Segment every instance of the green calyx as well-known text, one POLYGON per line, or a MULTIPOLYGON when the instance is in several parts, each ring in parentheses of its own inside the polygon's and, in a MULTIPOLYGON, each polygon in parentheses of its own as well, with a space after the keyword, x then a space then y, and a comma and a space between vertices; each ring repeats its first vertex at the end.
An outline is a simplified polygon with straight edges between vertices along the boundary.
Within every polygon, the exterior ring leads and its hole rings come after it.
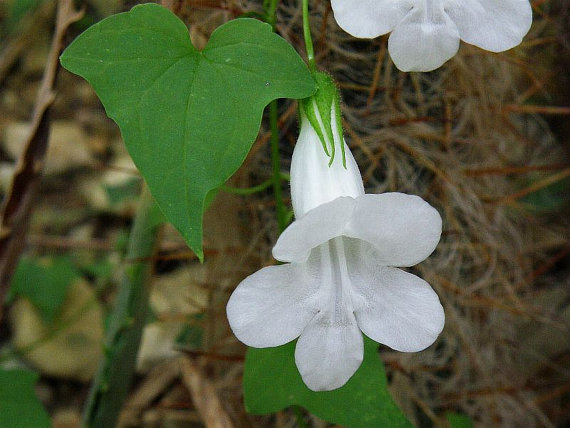
POLYGON ((339 92, 332 78, 328 74, 321 72, 314 72, 313 77, 317 84, 317 91, 313 96, 300 100, 300 108, 307 118, 319 137, 324 151, 330 159, 329 166, 333 163, 335 156, 336 148, 334 135, 335 131, 341 148, 343 165, 346 169, 346 162, 342 129, 342 121, 340 105, 340 97, 339 92), (333 110, 334 109, 335 123, 333 128, 333 110))

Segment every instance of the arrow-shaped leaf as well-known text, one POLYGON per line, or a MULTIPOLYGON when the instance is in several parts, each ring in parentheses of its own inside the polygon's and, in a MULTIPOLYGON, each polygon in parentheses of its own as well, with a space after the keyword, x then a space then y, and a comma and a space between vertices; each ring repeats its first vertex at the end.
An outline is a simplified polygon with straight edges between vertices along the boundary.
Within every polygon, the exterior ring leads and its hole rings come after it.
POLYGON ((156 4, 145 4, 134 7, 130 12, 114 15, 91 27, 77 38, 62 55, 61 62, 66 69, 83 77, 94 87, 108 114, 119 126, 129 152, 148 184, 155 199, 168 220, 182 233, 190 246, 202 260, 202 219, 206 195, 227 180, 241 165, 258 132, 264 107, 275 98, 304 98, 315 92, 315 84, 301 58, 285 40, 273 33, 269 25, 252 19, 237 19, 220 26, 212 35, 206 47, 201 51, 196 50, 191 43, 186 25, 168 10, 156 4))

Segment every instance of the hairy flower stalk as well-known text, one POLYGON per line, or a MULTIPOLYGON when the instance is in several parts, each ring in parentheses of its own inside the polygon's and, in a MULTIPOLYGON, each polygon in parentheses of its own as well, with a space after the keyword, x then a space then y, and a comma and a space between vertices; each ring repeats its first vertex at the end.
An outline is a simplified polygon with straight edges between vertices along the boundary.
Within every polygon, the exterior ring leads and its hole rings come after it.
POLYGON ((302 109, 300 135, 294 151, 291 168, 291 194, 296 220, 282 234, 273 249, 274 258, 287 264, 263 268, 240 283, 228 302, 227 313, 231 328, 239 339, 249 346, 261 348, 279 346, 298 338, 295 351, 295 362, 306 385, 314 391, 326 391, 342 387, 357 370, 363 359, 363 334, 396 350, 408 352, 419 351, 432 345, 444 326, 444 312, 436 294, 424 280, 393 266, 412 266, 423 260, 435 249, 441 234, 441 219, 437 211, 419 197, 399 193, 365 194, 358 167, 337 126, 337 97, 334 101, 328 111, 330 121, 325 121, 318 108, 313 110, 321 127, 318 133, 302 109), (331 125, 331 132, 325 132, 325 122, 331 125), (336 154, 331 164, 331 153, 336 154))
POLYGON ((391 32, 388 44, 390 54, 396 66, 403 71, 430 71, 439 67, 457 53, 460 39, 483 49, 494 52, 501 52, 517 46, 529 30, 532 22, 532 12, 529 0, 330 0, 335 18, 340 27, 355 37, 372 38, 391 32))

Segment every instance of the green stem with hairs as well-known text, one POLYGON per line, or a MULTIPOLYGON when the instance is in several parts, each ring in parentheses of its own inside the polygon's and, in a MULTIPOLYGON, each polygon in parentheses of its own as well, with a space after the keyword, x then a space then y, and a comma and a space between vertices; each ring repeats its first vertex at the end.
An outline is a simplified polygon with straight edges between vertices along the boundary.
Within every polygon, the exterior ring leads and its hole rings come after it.
POLYGON ((278 0, 266 0, 264 3, 264 8, 266 12, 267 20, 267 22, 271 25, 274 32, 276 31, 276 14, 278 2, 278 0))
POLYGON ((316 72, 316 65, 312 40, 310 28, 309 11, 308 6, 308 0, 302 0, 303 26, 304 38, 309 68, 312 73, 316 72))
MULTIPOLYGON (((240 195, 249 195, 260 192, 264 190, 273 185, 274 181, 274 178, 271 178, 258 185, 250 187, 244 188, 233 187, 225 185, 220 186, 219 190, 224 192, 229 193, 240 195)), ((289 174, 281 173, 281 180, 286 181, 290 180, 289 174)))
POLYGON ((305 421, 302 409, 300 406, 295 405, 291 407, 296 417, 299 428, 308 428, 308 426, 306 422, 305 421))
POLYGON ((239 188, 222 185, 219 189, 224 192, 229 193, 240 195, 248 195, 260 192, 264 190, 273 185, 274 179, 272 178, 258 185, 246 188, 239 188))
POLYGON ((276 213, 279 231, 280 233, 283 232, 287 225, 287 209, 283 201, 282 190, 282 183, 281 166, 279 150, 279 140, 278 115, 277 100, 270 102, 269 118, 271 133, 271 153, 273 177, 273 188, 276 207, 276 213))
MULTIPOLYGON (((271 152, 273 175, 273 183, 274 195, 276 203, 276 209, 279 232, 282 233, 291 219, 283 202, 282 193, 282 181, 283 177, 280 168, 279 141, 278 116, 277 100, 270 102, 270 108, 269 115, 271 135, 271 152)), ((268 20, 275 33, 276 27, 276 12, 278 0, 269 0, 269 6, 267 9, 268 20)), ((298 424, 300 428, 308 428, 304 420, 301 408, 298 406, 292 406, 293 412, 295 413, 298 424)), ((312 72, 315 71, 314 56, 310 39, 310 30, 309 32, 309 42, 311 47, 309 58, 309 67, 312 72), (311 68, 311 60, 313 65, 311 68)), ((305 12, 303 20, 305 28, 305 12)), ((308 0, 303 0, 305 4, 308 0)), ((306 39, 306 29, 305 31, 305 41, 306 39)))
MULTIPOLYGON (((272 182, 273 186, 274 197, 276 205, 276 215, 278 224, 279 232, 283 232, 287 225, 287 209, 283 201, 282 190, 282 185, 281 162, 279 151, 278 105, 276 99, 269 104, 269 117, 271 136, 270 142, 271 148, 271 154, 273 178, 272 182)), ((263 3, 266 9, 267 21, 271 26, 275 33, 276 28, 276 15, 278 0, 269 0, 263 3)))

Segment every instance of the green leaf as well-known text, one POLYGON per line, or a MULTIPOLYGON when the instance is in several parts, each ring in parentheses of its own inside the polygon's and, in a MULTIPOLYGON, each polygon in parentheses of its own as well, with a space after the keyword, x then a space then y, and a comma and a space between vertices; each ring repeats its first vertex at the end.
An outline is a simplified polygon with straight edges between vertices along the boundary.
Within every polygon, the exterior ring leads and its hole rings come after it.
POLYGON ((105 258, 98 259, 90 264, 81 266, 81 270, 97 279, 101 279, 106 280, 111 276, 113 272, 116 267, 115 263, 111 262, 106 256, 105 258))
POLYGON ((467 415, 451 412, 446 412, 445 416, 451 428, 473 428, 473 423, 471 419, 467 415))
MULTIPOLYGON (((204 333, 203 328, 198 325, 186 324, 176 339, 176 345, 180 347, 195 349, 200 349, 203 344, 203 339, 204 333)), ((191 317, 193 321, 199 321, 204 318, 203 314, 197 314, 191 317)))
POLYGON ((272 32, 270 25, 251 19, 237 19, 224 24, 215 31, 204 49, 200 52, 192 46, 186 25, 168 10, 156 4, 145 4, 134 7, 130 12, 114 15, 89 28, 68 47, 61 57, 61 63, 67 69, 85 78, 94 87, 108 114, 118 124, 130 154, 147 182, 155 199, 168 220, 179 230, 195 253, 202 259, 202 220, 206 195, 224 183, 238 168, 245 158, 258 132, 264 107, 275 98, 305 98, 317 89, 308 69, 293 48, 283 39, 272 32))
MULTIPOLYGON (((541 188, 531 193, 520 199, 520 201, 524 203, 531 209, 541 212, 551 212, 563 209, 570 204, 570 178, 567 177, 560 180, 556 181, 549 185, 541 188)), ((544 178, 544 175, 537 175, 525 185, 534 185, 539 179, 544 178)))
POLYGON ((246 357, 244 379, 245 406, 248 412, 255 414, 263 414, 275 412, 292 405, 299 405, 326 421, 348 427, 408 427, 412 426, 394 402, 387 389, 387 383, 383 365, 378 356, 378 344, 364 336, 365 343, 364 360, 361 366, 345 386, 337 390, 325 392, 313 392, 305 386, 295 365, 294 358, 295 341, 279 347, 262 349, 249 348, 246 357))
POLYGON ((6 22, 8 29, 13 32, 22 19, 28 14, 34 11, 42 5, 46 0, 13 0, 6 22))
POLYGON ((118 185, 104 185, 104 189, 109 199, 110 204, 115 206, 118 205, 126 200, 131 199, 136 197, 140 194, 141 184, 141 180, 138 178, 131 178, 125 182, 118 185))
POLYGON ((38 374, 25 370, 8 370, 0 368, 0 427, 21 428, 28 428, 33 427, 42 428, 51 426, 50 418, 39 400, 35 395, 34 386, 38 379, 38 374))
POLYGON ((13 299, 15 296, 26 297, 35 305, 46 322, 51 323, 55 318, 62 303, 64 302, 68 289, 72 282, 80 276, 79 272, 74 266, 69 258, 64 256, 48 259, 44 259, 38 260, 22 259, 17 267, 12 280, 8 299, 13 299))

